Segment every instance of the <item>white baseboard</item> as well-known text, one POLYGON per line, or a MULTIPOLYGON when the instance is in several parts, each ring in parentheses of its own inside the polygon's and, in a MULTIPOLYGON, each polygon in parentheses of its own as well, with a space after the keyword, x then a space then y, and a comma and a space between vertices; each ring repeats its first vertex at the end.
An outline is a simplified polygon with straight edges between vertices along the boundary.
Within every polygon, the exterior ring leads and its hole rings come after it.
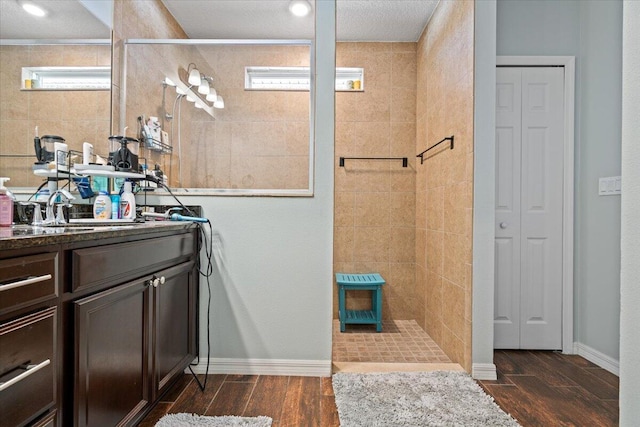
MULTIPOLYGON (((252 375, 296 376, 331 377, 332 366, 331 360, 301 360, 279 359, 246 359, 224 358, 211 358, 209 361, 209 374, 229 374, 252 375)), ((206 374, 207 359, 200 359, 200 363, 192 367, 193 371, 198 374, 206 374)))
POLYGON ((620 371, 619 361, 592 348, 584 344, 578 342, 574 342, 573 350, 574 354, 578 354, 591 362, 608 371, 618 376, 620 371))
POLYGON ((472 378, 476 380, 497 380, 497 372, 495 364, 491 363, 472 363, 472 378))

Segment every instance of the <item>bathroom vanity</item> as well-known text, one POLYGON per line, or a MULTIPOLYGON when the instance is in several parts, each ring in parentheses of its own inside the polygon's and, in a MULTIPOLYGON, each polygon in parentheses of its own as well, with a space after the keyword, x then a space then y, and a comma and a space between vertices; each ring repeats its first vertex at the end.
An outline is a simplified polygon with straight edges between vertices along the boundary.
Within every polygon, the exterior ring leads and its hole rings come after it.
POLYGON ((101 426, 134 425, 147 413, 196 356, 196 323, 198 276, 196 265, 198 232, 192 223, 154 222, 124 226, 51 228, 47 230, 18 226, 4 230, 0 240, 0 426, 101 426))

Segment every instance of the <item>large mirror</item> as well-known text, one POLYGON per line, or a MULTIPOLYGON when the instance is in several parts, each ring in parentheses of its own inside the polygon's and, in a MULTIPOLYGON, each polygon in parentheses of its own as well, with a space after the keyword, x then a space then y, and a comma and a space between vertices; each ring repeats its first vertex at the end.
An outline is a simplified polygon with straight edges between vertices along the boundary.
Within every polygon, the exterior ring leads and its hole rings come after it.
POLYGON ((40 7, 45 16, 30 15, 22 6, 26 3, 13 0, 0 0, 0 107, 0 175, 10 177, 9 187, 14 190, 30 191, 42 183, 42 179, 32 174, 32 166, 36 159, 34 151, 34 137, 37 126, 39 135, 57 135, 64 138, 70 149, 81 151, 83 141, 95 143, 106 140, 111 128, 111 90, 50 90, 26 88, 22 77, 22 67, 111 67, 111 39, 112 1, 57 0, 53 2, 45 0, 33 0, 27 3, 40 7))

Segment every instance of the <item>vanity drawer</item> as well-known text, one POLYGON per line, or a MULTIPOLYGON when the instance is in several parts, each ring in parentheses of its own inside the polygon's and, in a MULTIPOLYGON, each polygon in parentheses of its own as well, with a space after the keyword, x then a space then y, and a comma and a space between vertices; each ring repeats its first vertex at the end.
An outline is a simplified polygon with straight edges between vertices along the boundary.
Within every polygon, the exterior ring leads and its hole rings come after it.
POLYGON ((7 323, 0 325, 0 425, 7 426, 23 426, 55 405, 56 395, 55 373, 56 369, 55 344, 55 332, 57 309, 53 307, 7 323))
POLYGON ((58 295, 58 252, 53 252, 14 258, 0 261, 0 315, 10 311, 43 301, 58 295))
POLYGON ((120 283, 140 277, 166 267, 178 264, 191 258, 195 249, 194 233, 176 235, 132 242, 126 243, 73 250, 73 269, 72 288, 74 292, 90 288, 97 290, 112 284, 120 283))

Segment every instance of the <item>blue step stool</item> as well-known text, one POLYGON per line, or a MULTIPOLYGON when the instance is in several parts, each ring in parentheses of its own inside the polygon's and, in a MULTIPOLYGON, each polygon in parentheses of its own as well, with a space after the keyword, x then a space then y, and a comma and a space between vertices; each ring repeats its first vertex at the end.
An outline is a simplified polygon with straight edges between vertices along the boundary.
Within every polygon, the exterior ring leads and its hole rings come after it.
POLYGON ((336 273, 336 280, 339 290, 339 309, 340 331, 345 332, 345 324, 375 324, 377 333, 382 331, 382 286, 386 283, 379 273, 355 274, 350 274, 336 273), (345 296, 347 290, 361 290, 372 291, 372 297, 371 310, 346 310, 346 305, 345 296))

